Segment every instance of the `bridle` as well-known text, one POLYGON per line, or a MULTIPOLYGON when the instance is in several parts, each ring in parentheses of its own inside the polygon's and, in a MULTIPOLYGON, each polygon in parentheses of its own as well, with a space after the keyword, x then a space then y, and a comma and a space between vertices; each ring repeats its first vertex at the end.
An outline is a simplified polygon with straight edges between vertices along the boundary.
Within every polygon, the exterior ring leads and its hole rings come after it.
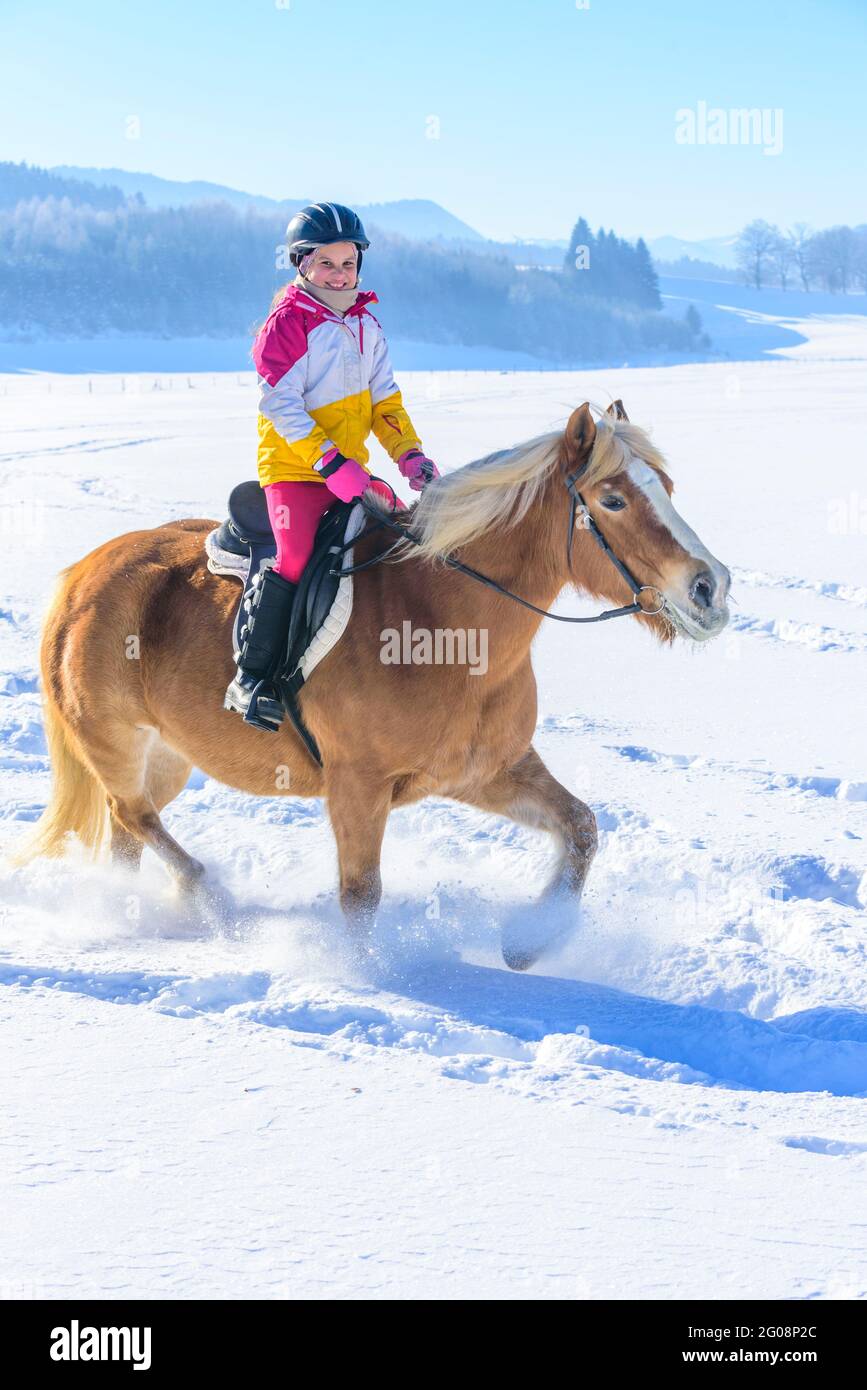
POLYGON ((570 498, 570 511, 567 544, 567 565, 571 574, 572 570, 571 552, 577 518, 581 515, 581 526, 589 531, 595 541, 628 584, 635 598, 633 603, 614 610, 609 610, 594 618, 573 621, 599 621, 639 611, 646 616, 654 616, 662 612, 665 607, 665 597, 656 586, 639 584, 625 563, 617 556, 600 530, 577 486, 578 480, 587 467, 586 463, 578 471, 567 476, 565 482, 570 498), (659 595, 660 603, 658 608, 648 611, 642 607, 638 597, 642 591, 653 589, 659 595))
MULTIPOLYGON (((619 559, 598 527, 577 484, 589 465, 586 461, 579 470, 566 476, 565 485, 571 498, 566 549, 568 570, 572 573, 572 547, 575 529, 580 515, 582 527, 589 532, 628 585, 634 597, 632 603, 591 616, 582 617, 557 614, 537 606, 510 591, 496 581, 449 555, 438 556, 445 564, 541 616, 568 623, 589 624, 638 613, 651 618, 665 609, 665 597, 656 586, 639 584, 623 561, 619 559), (639 600, 640 593, 648 590, 656 591, 660 600, 659 607, 649 610, 643 608, 639 600)), ((362 496, 359 501, 374 523, 372 527, 335 550, 341 554, 384 525, 399 533, 398 538, 385 551, 359 564, 330 571, 336 575, 353 575, 384 561, 405 541, 421 546, 421 542, 408 528, 392 520, 397 500, 393 488, 384 480, 376 479, 388 487, 394 501, 391 517, 385 515, 362 496)))

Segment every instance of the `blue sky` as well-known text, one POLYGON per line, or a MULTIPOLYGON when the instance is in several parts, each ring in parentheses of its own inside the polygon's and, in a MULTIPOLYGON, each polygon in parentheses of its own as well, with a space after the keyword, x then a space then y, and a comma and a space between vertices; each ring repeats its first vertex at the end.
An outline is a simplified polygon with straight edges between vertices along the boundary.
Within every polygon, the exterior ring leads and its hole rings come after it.
POLYGON ((353 204, 422 196, 434 199, 488 236, 565 237, 579 213, 624 235, 700 237, 728 233, 758 215, 783 225, 867 222, 866 140, 867 6, 864 0, 643 0, 590 0, 586 10, 571 0, 442 0, 413 6, 410 0, 131 0, 46 0, 1 0, 0 121, 3 158, 37 163, 115 166, 180 179, 201 178, 277 197, 327 198, 353 204), (755 107, 783 113, 781 153, 767 156, 760 145, 677 144, 675 112, 711 108, 755 107), (130 116, 141 123, 138 139, 128 138, 130 116))

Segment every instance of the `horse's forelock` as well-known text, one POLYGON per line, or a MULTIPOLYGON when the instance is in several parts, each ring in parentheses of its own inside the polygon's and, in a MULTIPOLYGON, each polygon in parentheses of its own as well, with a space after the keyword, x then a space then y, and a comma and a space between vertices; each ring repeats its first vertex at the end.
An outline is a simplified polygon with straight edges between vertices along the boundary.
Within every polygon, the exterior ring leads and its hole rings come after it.
POLYGON ((652 442, 646 431, 629 421, 617 419, 603 412, 596 422, 596 436, 586 470, 581 474, 581 484, 587 488, 606 480, 625 470, 632 457, 638 457, 659 472, 667 476, 665 458, 652 442))

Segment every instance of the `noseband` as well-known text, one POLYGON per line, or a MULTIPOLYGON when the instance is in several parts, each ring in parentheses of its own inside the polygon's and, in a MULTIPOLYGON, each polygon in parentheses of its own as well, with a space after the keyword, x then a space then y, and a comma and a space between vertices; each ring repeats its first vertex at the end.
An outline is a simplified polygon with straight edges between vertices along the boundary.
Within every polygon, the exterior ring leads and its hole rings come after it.
MULTIPOLYGON (((598 527, 576 483, 588 467, 586 462, 580 469, 566 477, 565 484, 570 496, 570 508, 567 539, 567 566, 571 574, 574 531, 580 515, 582 527, 589 532, 628 585, 634 596, 632 603, 588 617, 562 615, 540 608, 510 591, 491 578, 447 555, 437 557, 450 567, 468 576, 541 616, 568 623, 581 624, 601 622, 614 618, 639 613, 649 617, 661 613, 665 605, 664 596, 656 586, 639 584, 628 568, 614 552, 598 527), (643 608, 639 600, 640 593, 648 590, 656 591, 660 600, 659 607, 649 610, 643 608)), ((362 496, 359 501, 375 524, 361 536, 339 548, 342 552, 357 544, 359 540, 383 526, 399 533, 397 540, 382 553, 359 564, 330 572, 345 575, 354 574, 384 561, 405 541, 420 545, 420 540, 407 528, 385 516, 362 496)), ((389 483, 385 483, 391 492, 396 504, 396 496, 389 483)))

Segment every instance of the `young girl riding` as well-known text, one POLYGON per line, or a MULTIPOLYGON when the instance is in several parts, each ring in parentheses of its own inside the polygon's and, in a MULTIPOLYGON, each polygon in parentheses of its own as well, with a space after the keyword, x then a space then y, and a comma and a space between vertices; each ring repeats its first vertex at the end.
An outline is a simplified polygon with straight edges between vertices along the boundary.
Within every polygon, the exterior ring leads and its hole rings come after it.
POLYGON ((287 246, 298 275, 275 299, 270 315, 255 339, 252 356, 260 379, 258 472, 277 546, 276 565, 265 569, 248 622, 236 674, 226 693, 225 705, 259 728, 276 731, 283 717, 282 703, 273 681, 288 633, 293 597, 312 548, 319 520, 334 501, 353 502, 369 488, 392 494, 369 476, 367 442, 371 429, 414 491, 420 491, 439 471, 425 454, 394 379, 384 333, 367 305, 378 302, 375 292, 359 290, 362 253, 370 246, 359 217, 342 204, 311 204, 292 218, 287 229, 287 246))

